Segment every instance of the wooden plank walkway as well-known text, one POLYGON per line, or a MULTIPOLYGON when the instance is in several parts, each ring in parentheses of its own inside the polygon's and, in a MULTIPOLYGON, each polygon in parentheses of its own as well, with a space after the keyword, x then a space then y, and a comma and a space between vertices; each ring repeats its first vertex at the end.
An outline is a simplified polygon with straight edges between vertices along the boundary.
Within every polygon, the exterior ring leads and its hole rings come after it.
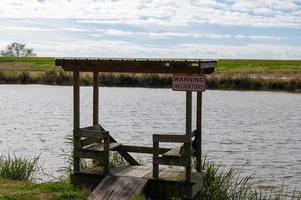
POLYGON ((131 177, 126 177, 106 176, 88 198, 88 200, 130 200, 134 196, 143 192, 144 187, 147 183, 148 179, 143 178, 131 177))

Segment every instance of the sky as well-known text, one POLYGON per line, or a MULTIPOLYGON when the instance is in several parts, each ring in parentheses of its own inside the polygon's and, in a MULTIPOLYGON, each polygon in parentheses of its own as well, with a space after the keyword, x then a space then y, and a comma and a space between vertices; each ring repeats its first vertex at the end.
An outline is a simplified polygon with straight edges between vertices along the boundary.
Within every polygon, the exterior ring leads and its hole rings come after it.
POLYGON ((301 59, 301 0, 24 0, 1 0, 0 9, 0 49, 4 49, 11 42, 25 43, 27 47, 34 48, 38 56, 71 57, 120 57, 189 58, 220 59, 224 58, 259 59, 301 59))

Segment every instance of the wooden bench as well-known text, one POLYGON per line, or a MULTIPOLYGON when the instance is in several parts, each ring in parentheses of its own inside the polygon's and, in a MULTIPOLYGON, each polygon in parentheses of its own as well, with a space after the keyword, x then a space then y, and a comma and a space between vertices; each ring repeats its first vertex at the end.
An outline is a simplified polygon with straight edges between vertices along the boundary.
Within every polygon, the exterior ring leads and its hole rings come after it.
POLYGON ((99 162, 99 163, 103 164, 103 173, 108 175, 109 171, 109 151, 121 145, 115 142, 110 142, 110 136, 108 131, 103 130, 103 128, 99 125, 93 125, 95 126, 91 126, 83 128, 78 129, 74 131, 74 135, 75 137, 78 141, 75 146, 74 155, 75 158, 88 158, 96 160, 100 161, 99 162))
POLYGON ((153 177, 155 178, 159 178, 159 165, 163 165, 182 166, 186 168, 186 181, 188 182, 190 181, 191 165, 191 137, 186 135, 164 134, 154 134, 153 137, 153 177), (174 148, 162 154, 162 156, 159 155, 159 143, 162 143, 160 142, 167 143, 182 143, 183 145, 183 150, 181 150, 181 146, 179 147, 174 148))

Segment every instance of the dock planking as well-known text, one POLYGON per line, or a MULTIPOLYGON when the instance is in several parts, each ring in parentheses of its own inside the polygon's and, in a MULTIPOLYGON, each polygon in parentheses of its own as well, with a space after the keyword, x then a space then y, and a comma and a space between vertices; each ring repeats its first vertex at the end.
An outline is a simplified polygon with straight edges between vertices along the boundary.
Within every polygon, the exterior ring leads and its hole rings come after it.
POLYGON ((88 199, 91 200, 108 200, 123 199, 125 200, 130 199, 139 194, 143 194, 147 196, 151 194, 154 199, 159 198, 159 196, 165 196, 170 198, 175 197, 179 197, 187 199, 191 199, 196 196, 202 186, 202 177, 204 174, 194 171, 190 183, 185 183, 185 172, 179 168, 160 168, 161 179, 155 179, 152 175, 152 166, 124 166, 122 167, 112 168, 110 175, 105 176, 91 194, 88 199), (190 197, 184 195, 187 193, 191 195, 190 197), (154 195, 154 192, 158 194, 158 196, 154 195))
POLYGON ((144 188, 148 181, 148 179, 143 178, 133 177, 119 176, 121 177, 107 175, 101 182, 91 194, 88 198, 88 200, 128 200, 132 198, 136 195, 142 193, 144 188))

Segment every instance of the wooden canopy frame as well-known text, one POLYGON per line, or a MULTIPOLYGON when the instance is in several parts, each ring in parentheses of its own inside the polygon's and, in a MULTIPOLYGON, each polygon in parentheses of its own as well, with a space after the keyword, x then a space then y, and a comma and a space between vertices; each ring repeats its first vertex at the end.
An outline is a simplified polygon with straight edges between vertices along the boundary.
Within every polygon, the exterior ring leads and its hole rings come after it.
MULTIPOLYGON (((109 173, 109 158, 110 142, 117 142, 112 136, 99 125, 99 73, 103 72, 120 73, 132 73, 173 74, 209 74, 213 72, 218 61, 212 60, 190 59, 107 59, 85 58, 58 58, 54 61, 56 66, 61 66, 64 70, 73 72, 73 100, 74 124, 73 128, 74 144, 74 172, 80 172, 80 158, 94 158, 102 157, 105 164, 104 169, 104 173, 109 173), (80 72, 93 72, 93 126, 82 128, 80 126, 80 72), (104 140, 104 145, 102 148, 105 154, 92 154, 92 152, 87 150, 82 150, 83 143, 90 145, 91 141, 94 141, 100 138, 104 140)), ((178 136, 174 135, 153 135, 153 147, 121 145, 114 147, 114 150, 119 152, 131 165, 138 165, 138 163, 128 152, 145 153, 149 153, 154 155, 153 162, 153 177, 157 179, 159 174, 158 167, 159 164, 173 164, 186 167, 186 181, 190 182, 191 162, 192 151, 191 153, 192 142, 191 137, 195 137, 196 150, 194 154, 196 158, 196 171, 201 172, 202 138, 202 92, 197 92, 196 130, 192 131, 192 91, 186 91, 186 131, 185 135, 178 136), (176 161, 169 159, 164 159, 158 155, 172 150, 168 148, 159 148, 159 142, 180 142, 184 143, 185 156, 176 161)))

